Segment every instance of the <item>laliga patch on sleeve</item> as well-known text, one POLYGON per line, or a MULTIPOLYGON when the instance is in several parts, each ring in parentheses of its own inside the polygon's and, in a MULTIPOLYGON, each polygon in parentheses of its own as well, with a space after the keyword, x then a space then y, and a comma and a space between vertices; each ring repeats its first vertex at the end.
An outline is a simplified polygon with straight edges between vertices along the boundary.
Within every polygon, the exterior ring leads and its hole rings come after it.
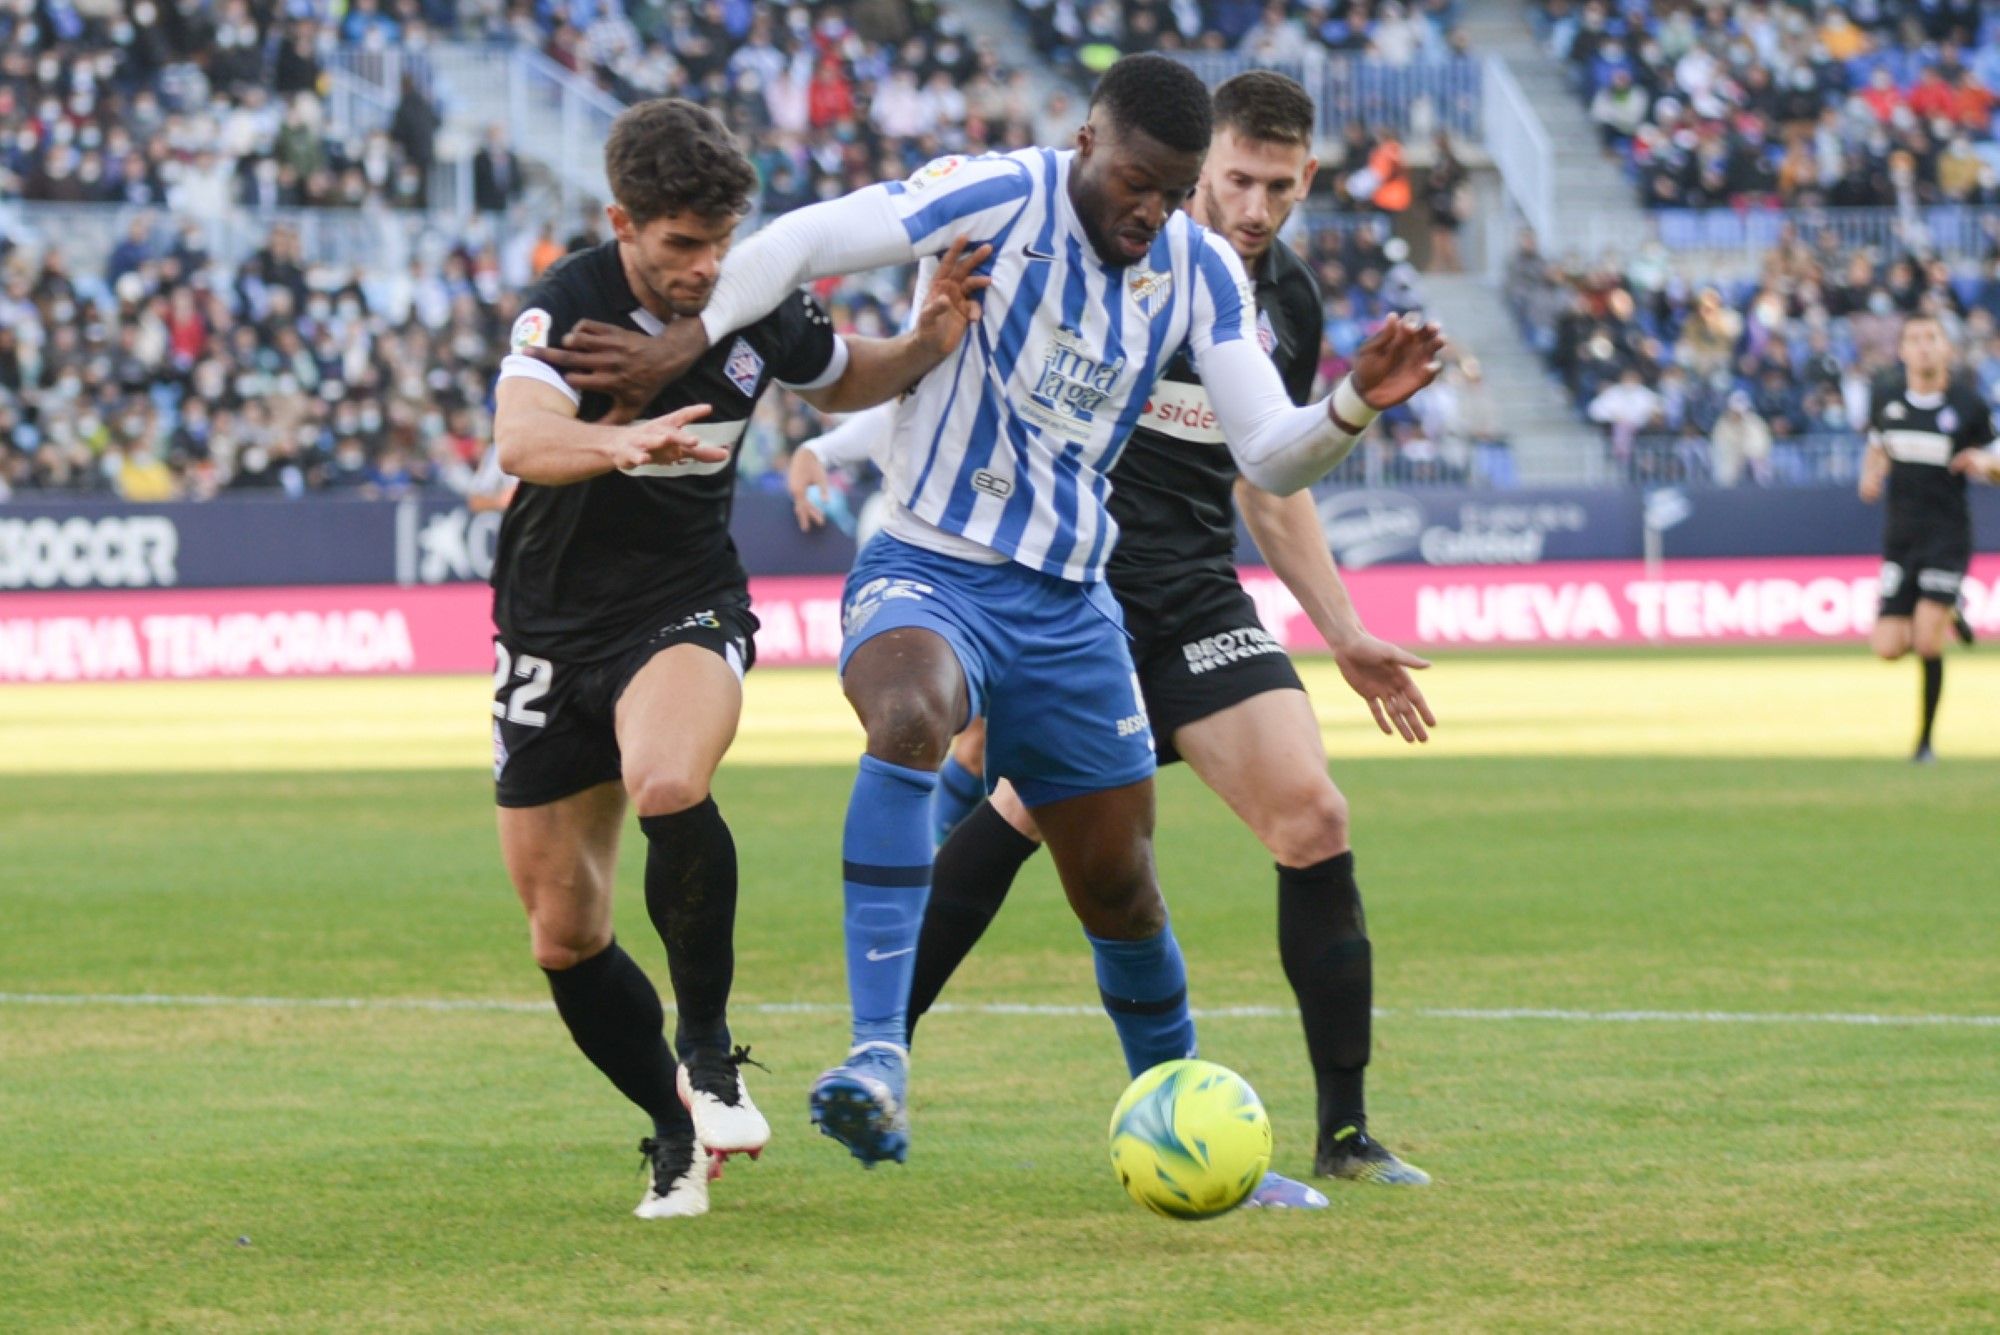
POLYGON ((906 184, 908 190, 921 191, 953 174, 966 161, 963 156, 953 155, 934 160, 915 173, 906 184))
POLYGON ((527 347, 547 347, 551 325, 551 318, 548 312, 539 308, 530 308, 519 315, 512 328, 510 340, 511 351, 518 352, 527 347))

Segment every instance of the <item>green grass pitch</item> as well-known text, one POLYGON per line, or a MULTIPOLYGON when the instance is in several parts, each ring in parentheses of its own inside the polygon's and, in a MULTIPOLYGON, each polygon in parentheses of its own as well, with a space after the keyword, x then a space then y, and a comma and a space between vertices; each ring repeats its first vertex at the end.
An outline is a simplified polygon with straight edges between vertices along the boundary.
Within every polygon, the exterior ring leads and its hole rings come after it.
MULTIPOLYGON (((475 773, 0 778, 0 1330, 117 1330, 1144 1329, 1993 1329, 2000 1321, 2000 1024, 2000 980, 2000 763, 1443 758, 1343 763, 1377 959, 1376 1130, 1439 1179, 1422 1193, 1339 1185, 1330 1212, 1170 1224, 1133 1207, 1112 1180, 1103 1136, 1124 1072, 1102 1016, 998 1014, 982 1006, 1093 1004, 1090 961, 1043 858, 1034 865, 991 935, 918 1038, 911 1163, 865 1173, 805 1124, 806 1084, 842 1051, 837 852, 846 770, 726 766, 718 794, 743 851, 736 1031, 773 1070, 751 1078, 777 1136, 761 1164, 732 1163, 703 1221, 636 1222, 641 1120, 573 1051, 545 999, 494 844, 488 788, 475 773), (513 1010, 109 1003, 107 994, 531 1003, 513 1010), (1671 1019, 1493 1018, 1508 1009, 1676 1012, 1671 1019), (1954 1022, 1832 1023, 1870 1015, 1954 1022)), ((1159 858, 1199 1008, 1283 1007, 1269 862, 1213 798, 1181 770, 1161 781, 1159 858)), ((1310 1086, 1295 1018, 1252 1013, 1203 1021, 1203 1054, 1243 1071, 1272 1108, 1279 1168, 1301 1174, 1310 1162, 1310 1086)), ((620 936, 662 984, 665 970, 638 893, 639 839, 627 833, 620 936)))

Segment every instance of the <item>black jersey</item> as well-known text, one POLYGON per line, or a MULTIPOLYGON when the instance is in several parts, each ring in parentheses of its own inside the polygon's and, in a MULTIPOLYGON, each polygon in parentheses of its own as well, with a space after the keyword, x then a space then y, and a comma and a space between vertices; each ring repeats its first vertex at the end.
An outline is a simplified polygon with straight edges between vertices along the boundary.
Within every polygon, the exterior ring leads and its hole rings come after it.
MULTIPOLYGON (((1187 349, 1183 348, 1168 364, 1111 473, 1110 512, 1119 524, 1119 536, 1107 570, 1115 590, 1205 566, 1230 567, 1236 543, 1233 487, 1238 471, 1187 349)), ((1265 351, 1274 358, 1293 401, 1306 403, 1316 374, 1324 318, 1319 287, 1307 264, 1281 241, 1270 248, 1254 276, 1258 335, 1265 351)))
POLYGON ((1989 407, 1978 387, 1966 377, 1954 377, 1942 394, 1913 394, 1908 390, 1906 373, 1900 369, 1879 378, 1871 390, 1870 439, 1883 446, 1892 461, 1887 486, 1886 537, 1892 544, 1927 535, 1971 533, 1966 476, 1949 470, 1950 459, 1961 451, 1987 447, 1996 435, 1989 407))
MULTIPOLYGON (((642 416, 652 418, 692 404, 710 404, 710 416, 689 425, 691 433, 731 450, 727 462, 643 466, 560 487, 522 482, 503 518, 492 578, 495 621, 509 645, 563 661, 584 661, 616 652, 652 633, 662 616, 705 600, 746 600, 747 578, 728 531, 735 481, 737 448, 758 399, 773 380, 796 387, 814 387, 839 374, 837 338, 824 311, 807 295, 796 292, 767 317, 723 339, 648 405, 642 416)), ((529 376, 554 385, 578 400, 580 419, 598 420, 611 409, 608 397, 593 393, 578 396, 553 369, 520 353, 527 346, 554 346, 579 320, 592 319, 656 335, 665 327, 632 295, 615 240, 569 256, 550 268, 524 296, 500 376, 529 376)))

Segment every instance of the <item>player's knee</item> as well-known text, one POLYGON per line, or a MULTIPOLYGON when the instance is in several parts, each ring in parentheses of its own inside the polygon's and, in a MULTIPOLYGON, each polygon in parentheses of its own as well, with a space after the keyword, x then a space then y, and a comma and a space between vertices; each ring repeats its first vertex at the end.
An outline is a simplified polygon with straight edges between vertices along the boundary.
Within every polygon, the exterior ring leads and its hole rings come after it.
POLYGON ((1280 865, 1300 868, 1311 867, 1346 852, 1350 846, 1349 809, 1344 795, 1329 780, 1324 780, 1285 795, 1259 830, 1267 849, 1280 865))
POLYGON ((609 925, 585 922, 561 913, 531 915, 531 947, 536 963, 546 971, 559 971, 571 968, 599 954, 610 945, 612 934, 609 925))
POLYGON ((866 713, 867 753, 890 763, 916 769, 936 770, 942 763, 950 745, 954 727, 950 702, 937 692, 915 687, 880 701, 866 713))
POLYGON ((710 787, 708 775, 672 767, 656 767, 627 773, 624 780, 628 795, 640 817, 671 815, 697 806, 709 797, 710 787))
POLYGON ((1885 661, 1894 661, 1902 657, 1907 650, 1907 646, 1895 640, 1884 639, 1873 642, 1872 647, 1875 654, 1885 661))
POLYGON ((1155 935, 1168 924, 1167 909, 1155 878, 1144 864, 1127 867, 1103 868, 1090 875, 1071 900, 1086 931, 1096 937, 1118 940, 1141 940, 1155 935))

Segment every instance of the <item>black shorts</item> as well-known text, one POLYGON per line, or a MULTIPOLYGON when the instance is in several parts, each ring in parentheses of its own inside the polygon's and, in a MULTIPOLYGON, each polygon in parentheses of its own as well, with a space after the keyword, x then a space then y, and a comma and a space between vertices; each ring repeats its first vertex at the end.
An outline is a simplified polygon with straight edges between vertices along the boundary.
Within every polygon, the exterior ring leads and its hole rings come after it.
POLYGON ((755 660, 754 635, 759 624, 746 603, 720 603, 673 614, 659 630, 629 650, 593 661, 561 662, 516 651, 497 635, 493 708, 494 768, 497 805, 512 808, 542 806, 621 776, 621 757, 614 729, 616 705, 626 686, 655 655, 678 644, 696 644, 722 656, 741 678, 755 660))
POLYGON ((1972 557, 1970 533, 1935 532, 1904 538, 1892 537, 1885 545, 1880 588, 1879 617, 1911 617, 1919 599, 1954 606, 1972 557))
POLYGON ((1178 729, 1268 691, 1304 687, 1283 646, 1259 622, 1254 604, 1231 569, 1202 569, 1152 585, 1117 590, 1133 640, 1131 649, 1154 736, 1159 763, 1168 764, 1181 758, 1171 739, 1178 729))

